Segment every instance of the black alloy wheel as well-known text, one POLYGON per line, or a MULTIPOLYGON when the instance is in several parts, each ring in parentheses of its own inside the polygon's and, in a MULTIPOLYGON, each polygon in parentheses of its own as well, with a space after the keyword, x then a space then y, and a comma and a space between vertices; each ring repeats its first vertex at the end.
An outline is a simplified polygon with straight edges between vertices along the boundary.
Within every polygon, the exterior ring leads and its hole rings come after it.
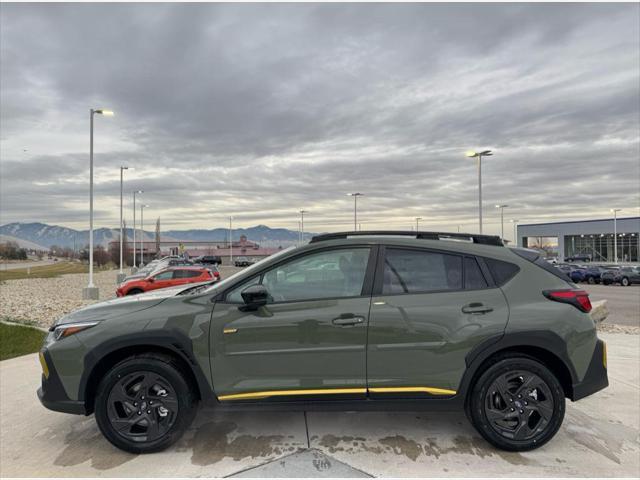
POLYGON ((538 376, 531 372, 522 370, 502 374, 494 380, 486 394, 484 408, 491 427, 499 434, 507 438, 517 440, 528 440, 543 431, 552 419, 554 410, 554 402, 548 385, 538 376))
POLYGON ((475 382, 467 401, 466 411, 471 422, 481 435, 494 446, 509 451, 524 451, 537 448, 551 439, 561 426, 565 411, 565 396, 561 385, 553 373, 537 360, 528 356, 511 352, 491 359, 483 369, 483 372, 475 382))
POLYGON ((96 421, 102 433, 112 444, 121 449, 133 453, 148 453, 163 450, 179 439, 192 421, 196 411, 197 401, 195 391, 177 359, 162 353, 149 352, 126 358, 117 364, 102 378, 96 395, 95 406, 96 421))
POLYGON ((114 384, 109 395, 107 403, 109 421, 116 432, 131 442, 152 442, 165 435, 174 423, 179 411, 179 407, 176 394, 171 385, 163 376, 150 371, 139 371, 127 375, 114 384))

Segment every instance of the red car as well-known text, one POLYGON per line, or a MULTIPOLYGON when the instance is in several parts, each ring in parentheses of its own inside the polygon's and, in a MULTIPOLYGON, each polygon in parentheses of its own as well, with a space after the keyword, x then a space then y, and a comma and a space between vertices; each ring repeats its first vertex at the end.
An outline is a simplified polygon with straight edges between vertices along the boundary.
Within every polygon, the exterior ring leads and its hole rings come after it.
POLYGON ((117 296, 119 297, 147 292, 153 290, 208 281, 219 279, 220 276, 217 270, 212 271, 210 268, 197 267, 172 267, 153 274, 145 278, 133 279, 120 285, 116 291, 117 296))

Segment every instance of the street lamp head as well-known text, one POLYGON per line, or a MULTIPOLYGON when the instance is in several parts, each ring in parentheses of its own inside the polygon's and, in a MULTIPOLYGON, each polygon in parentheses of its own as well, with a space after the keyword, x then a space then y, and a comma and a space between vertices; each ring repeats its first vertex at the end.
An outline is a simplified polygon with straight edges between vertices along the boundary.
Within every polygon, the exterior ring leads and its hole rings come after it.
POLYGON ((520 221, 517 219, 511 219, 510 222, 512 223, 516 223, 520 221))
POLYGON ((141 208, 147 208, 151 206, 147 204, 143 204, 142 203, 141 208))
POLYGON ((468 157, 473 158, 483 156, 489 156, 493 155, 492 151, 490 150, 485 150, 481 152, 477 152, 473 150, 469 150, 464 154, 468 157))
POLYGON ((359 192, 356 192, 352 193, 347 193, 347 196, 363 196, 364 194, 359 192))
POLYGON ((620 211, 623 209, 617 208, 613 208, 609 210, 613 213, 615 213, 620 211))
POLYGON ((136 194, 141 194, 145 192, 141 190, 137 190, 133 192, 136 194))
POLYGON ((494 206, 496 207, 494 208, 506 208, 509 206, 505 204, 498 204, 494 206))
POLYGON ((104 116, 113 116, 114 114, 115 113, 111 110, 105 109, 96 109, 95 108, 94 113, 100 114, 104 116))

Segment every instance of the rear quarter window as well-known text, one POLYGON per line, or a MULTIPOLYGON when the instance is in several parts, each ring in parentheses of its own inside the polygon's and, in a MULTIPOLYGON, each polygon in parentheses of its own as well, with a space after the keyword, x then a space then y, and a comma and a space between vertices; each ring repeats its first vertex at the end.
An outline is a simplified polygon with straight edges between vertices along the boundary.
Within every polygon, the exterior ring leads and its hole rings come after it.
POLYGON ((483 258, 497 286, 501 286, 505 284, 515 276, 519 272, 520 268, 515 264, 491 258, 483 258))

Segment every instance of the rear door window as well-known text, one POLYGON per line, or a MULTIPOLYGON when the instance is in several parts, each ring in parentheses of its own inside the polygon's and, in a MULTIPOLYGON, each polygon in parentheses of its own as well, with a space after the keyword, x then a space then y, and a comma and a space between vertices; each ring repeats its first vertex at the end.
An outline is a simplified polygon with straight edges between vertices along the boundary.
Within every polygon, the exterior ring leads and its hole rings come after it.
POLYGON ((393 248, 386 248, 383 273, 384 274, 382 290, 382 295, 394 294, 428 292, 435 291, 458 290, 462 289, 462 256, 435 252, 393 248))

